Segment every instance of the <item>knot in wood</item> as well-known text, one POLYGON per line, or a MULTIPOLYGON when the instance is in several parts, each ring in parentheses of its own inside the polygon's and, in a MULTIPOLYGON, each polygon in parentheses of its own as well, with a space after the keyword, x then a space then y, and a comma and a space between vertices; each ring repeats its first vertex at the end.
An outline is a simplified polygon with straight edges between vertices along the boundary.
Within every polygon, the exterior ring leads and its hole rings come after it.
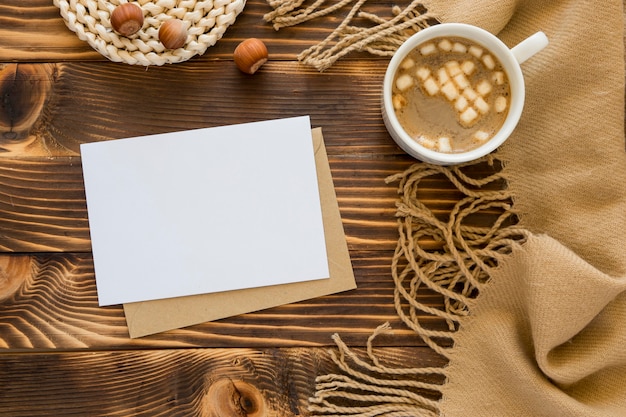
POLYGON ((31 272, 30 270, 31 262, 29 257, 24 255, 5 255, 0 257, 0 302, 7 300, 22 287, 23 283, 29 279, 31 272))
POLYGON ((27 139, 31 130, 40 118, 46 102, 52 89, 52 74, 55 68, 49 65, 29 64, 8 64, 0 69, 0 145, 5 151, 15 145, 11 142, 27 139))
POLYGON ((206 417, 266 417, 266 410, 265 401, 260 391, 252 385, 243 381, 227 379, 221 379, 211 385, 206 395, 204 403, 205 407, 203 415, 206 417))

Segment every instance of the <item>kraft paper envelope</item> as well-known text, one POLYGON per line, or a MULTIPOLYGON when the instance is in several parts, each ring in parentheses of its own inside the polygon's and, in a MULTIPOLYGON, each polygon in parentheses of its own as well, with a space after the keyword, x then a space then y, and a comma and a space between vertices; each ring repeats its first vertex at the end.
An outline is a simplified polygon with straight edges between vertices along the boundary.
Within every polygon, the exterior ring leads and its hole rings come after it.
POLYGON ((318 280, 223 292, 123 304, 130 336, 135 338, 206 322, 336 293, 356 288, 356 284, 342 224, 327 156, 320 127, 312 130, 325 238, 329 264, 330 278, 318 280))

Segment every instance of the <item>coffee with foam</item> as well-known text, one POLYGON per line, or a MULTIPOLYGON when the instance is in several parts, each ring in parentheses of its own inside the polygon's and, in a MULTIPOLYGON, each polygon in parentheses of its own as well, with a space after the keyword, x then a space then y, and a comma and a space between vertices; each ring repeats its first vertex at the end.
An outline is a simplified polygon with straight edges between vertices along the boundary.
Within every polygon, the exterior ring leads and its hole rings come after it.
POLYGON ((511 92, 508 77, 501 64, 493 54, 484 47, 464 38, 458 37, 438 37, 416 46, 402 61, 394 77, 392 93, 392 102, 398 121, 406 132, 422 146, 435 151, 447 153, 465 152, 478 147, 488 141, 499 131, 507 116, 511 92))

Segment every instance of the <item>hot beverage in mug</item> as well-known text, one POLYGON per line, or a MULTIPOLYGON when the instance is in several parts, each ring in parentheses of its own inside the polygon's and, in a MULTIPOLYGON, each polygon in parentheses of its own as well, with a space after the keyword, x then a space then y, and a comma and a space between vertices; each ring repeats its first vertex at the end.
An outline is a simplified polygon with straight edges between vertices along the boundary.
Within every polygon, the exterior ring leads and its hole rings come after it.
POLYGON ((492 138, 501 128, 508 114, 511 92, 508 75, 495 55, 483 46, 468 39, 457 36, 442 36, 425 41, 410 51, 400 64, 395 74, 392 86, 392 101, 395 114, 402 128, 419 144, 434 151, 445 153, 461 153, 479 147, 492 138))
POLYGON ((521 116, 525 101, 525 83, 520 65, 547 46, 549 41, 543 32, 537 32, 510 48, 495 35, 479 27, 461 23, 441 23, 418 31, 401 44, 390 61, 385 74, 382 91, 381 111, 384 124, 392 138, 401 149, 421 161, 442 165, 452 165, 476 160, 495 150, 511 136, 521 116))

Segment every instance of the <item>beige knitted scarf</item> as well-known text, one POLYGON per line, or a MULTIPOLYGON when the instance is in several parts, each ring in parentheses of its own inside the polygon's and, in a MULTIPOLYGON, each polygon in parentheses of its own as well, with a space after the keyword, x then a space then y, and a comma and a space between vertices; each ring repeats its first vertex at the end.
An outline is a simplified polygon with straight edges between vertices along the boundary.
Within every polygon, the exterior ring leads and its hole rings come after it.
MULTIPOLYGON (((329 15, 342 16, 343 22, 327 39, 300 54, 301 61, 322 70, 356 49, 387 56, 411 33, 437 22, 466 22, 486 28, 511 46, 540 29, 551 39, 549 47, 522 65, 527 85, 527 104, 515 134, 495 153, 473 164, 446 168, 419 163, 387 180, 398 185, 397 213, 399 238, 391 269, 396 285, 396 308, 403 321, 448 361, 444 367, 406 369, 387 366, 369 342, 366 354, 357 354, 335 334, 338 349, 330 353, 340 371, 317 378, 316 395, 309 401, 312 415, 493 417, 626 416, 626 153, 624 139, 624 85, 623 4, 616 0, 426 0, 398 6, 387 17, 371 11, 371 4, 363 0, 324 1, 268 0, 274 11, 265 16, 278 28, 329 15), (447 218, 441 218, 419 199, 422 181, 435 176, 451 182, 462 195, 447 218), (444 302, 441 310, 419 302, 423 290, 437 293, 444 302), (435 330, 424 324, 431 316, 448 322, 448 331, 435 330), (480 218, 496 219, 486 226, 480 218)), ((371 337, 388 330, 384 324, 371 337)))

